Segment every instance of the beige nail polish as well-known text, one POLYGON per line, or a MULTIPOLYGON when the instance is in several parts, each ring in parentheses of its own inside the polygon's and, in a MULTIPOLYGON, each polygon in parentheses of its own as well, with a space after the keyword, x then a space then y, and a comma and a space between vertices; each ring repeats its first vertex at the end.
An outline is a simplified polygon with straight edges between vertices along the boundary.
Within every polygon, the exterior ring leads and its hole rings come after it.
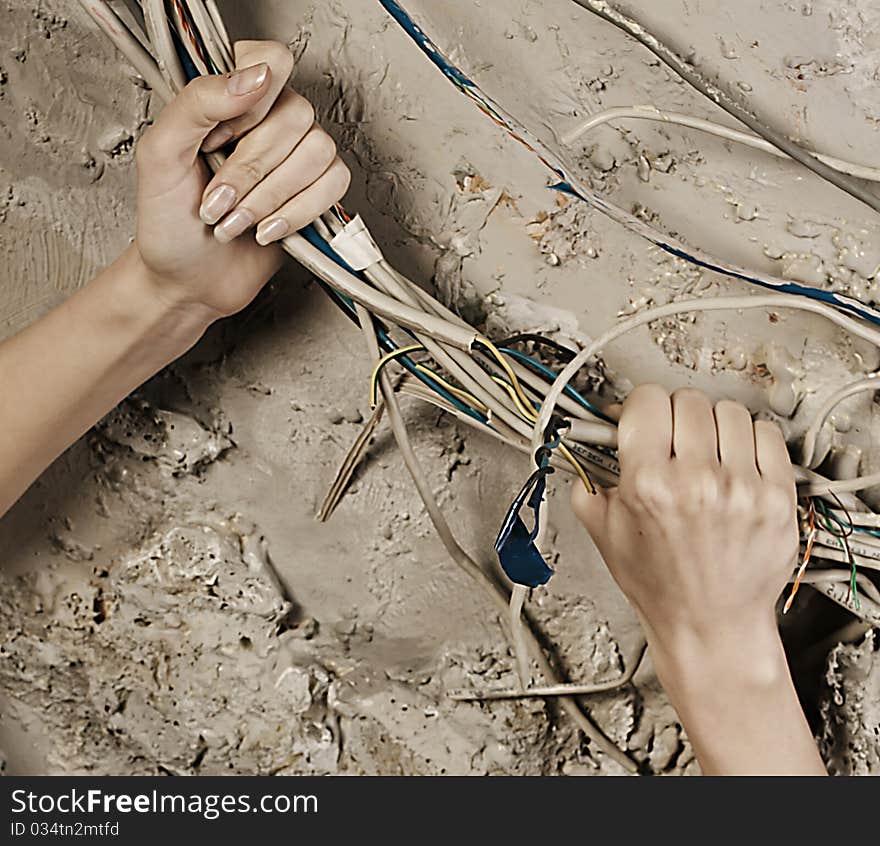
POLYGON ((262 86, 266 79, 268 72, 268 64, 262 63, 257 65, 237 71, 228 78, 227 89, 230 94, 239 96, 248 94, 254 92, 262 86))
POLYGON ((256 238, 258 244, 265 246, 286 236, 290 232, 290 227, 286 220, 280 218, 276 218, 258 227, 256 238))
POLYGON ((237 237, 248 229, 254 222, 254 216, 250 211, 244 208, 238 208, 231 214, 218 226, 214 230, 214 235, 216 239, 222 243, 227 243, 237 237))
POLYGON ((222 184, 210 192, 201 205, 199 212, 199 217, 205 224, 212 225, 216 223, 235 205, 236 191, 231 185, 222 184))

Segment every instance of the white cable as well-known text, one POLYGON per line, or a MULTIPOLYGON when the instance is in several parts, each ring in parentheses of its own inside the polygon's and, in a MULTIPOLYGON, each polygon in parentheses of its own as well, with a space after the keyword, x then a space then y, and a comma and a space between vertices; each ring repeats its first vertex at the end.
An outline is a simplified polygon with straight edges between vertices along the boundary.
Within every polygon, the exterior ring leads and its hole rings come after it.
POLYGON ((147 84, 166 103, 171 99, 172 93, 162 74, 156 61, 132 34, 109 5, 101 0, 79 0, 80 4, 93 20, 104 32, 122 54, 127 58, 147 84))
POLYGON ((479 333, 474 329, 467 329, 450 323, 436 316, 403 304, 397 300, 365 284, 307 241, 298 232, 286 237, 282 243, 286 251, 310 271, 373 313, 389 319, 405 327, 428 335, 465 351, 469 351, 479 333))
POLYGON ((159 69, 169 88, 173 93, 178 93, 184 89, 187 81, 175 47, 165 7, 164 0, 144 0, 141 4, 144 15, 147 32, 156 54, 159 69))
POLYGON ((814 468, 818 462, 818 458, 815 453, 816 443, 823 425, 828 416, 838 404, 852 395, 869 390, 873 391, 880 389, 880 374, 876 373, 851 383, 845 386, 831 395, 822 406, 804 436, 802 452, 802 463, 805 467, 814 468))
MULTIPOLYGON (((801 310, 821 315, 852 334, 880 347, 880 331, 846 316, 825 304, 804 298, 785 295, 762 295, 756 296, 724 297, 675 302, 639 313, 614 326, 585 348, 564 368, 550 388, 539 412, 532 434, 532 448, 535 452, 543 442, 543 435, 553 415, 559 398, 565 387, 583 366, 610 343, 626 333, 659 319, 691 312, 725 310, 740 310, 760 308, 801 310)), ((844 490, 854 490, 859 488, 844 488, 844 490)))
MULTIPOLYGON (((862 526, 872 528, 880 528, 880 515, 872 512, 854 512, 850 511, 848 514, 839 509, 832 508, 831 511, 845 526, 848 521, 858 526, 862 526)), ((877 539, 879 544, 880 539, 877 539)))
MULTIPOLYGON (((640 119, 683 126, 701 131, 723 139, 746 145, 771 154, 779 158, 791 160, 790 156, 759 136, 689 115, 662 110, 650 105, 635 105, 631 106, 611 108, 591 116, 575 127, 562 135, 561 142, 569 146, 588 132, 601 125, 621 119, 640 119)), ((850 162, 820 153, 810 152, 816 159, 841 172, 863 179, 880 183, 880 169, 850 162)))
POLYGON ((820 482, 815 480, 798 487, 799 494, 806 496, 820 496, 826 494, 837 494, 858 491, 880 485, 880 472, 845 480, 820 482))
MULTIPOLYGON (((837 570, 821 570, 809 571, 801 577, 802 583, 815 586, 830 583, 839 583, 849 585, 851 577, 851 572, 839 569, 837 570)), ((875 603, 880 603, 880 593, 875 585, 863 574, 857 574, 856 580, 862 594, 868 597, 875 603)))

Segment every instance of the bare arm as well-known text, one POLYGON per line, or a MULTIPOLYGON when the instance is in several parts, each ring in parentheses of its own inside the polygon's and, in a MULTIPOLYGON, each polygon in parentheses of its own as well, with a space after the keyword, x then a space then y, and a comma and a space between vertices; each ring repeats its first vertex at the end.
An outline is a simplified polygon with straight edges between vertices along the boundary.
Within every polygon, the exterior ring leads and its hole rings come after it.
POLYGON ((0 514, 5 512, 49 463, 131 391, 198 340, 209 321, 188 309, 166 305, 153 291, 136 248, 129 248, 121 257, 67 302, 0 346, 0 385, 5 396, 0 413, 0 514))
POLYGON ((135 388, 191 347, 214 320, 244 308, 281 264, 282 252, 274 242, 311 221, 344 195, 350 176, 328 135, 315 124, 311 104, 285 86, 293 64, 288 49, 273 42, 240 42, 236 47, 238 74, 197 79, 169 105, 138 145, 138 230, 135 242, 120 258, 55 311, 0 345, 0 516, 5 512, 50 462, 135 388), (212 179, 198 154, 236 141, 235 151, 212 179))
POLYGON ((576 485, 573 506, 595 541, 613 576, 641 616, 657 673, 680 716, 705 774, 826 774, 792 683, 775 620, 774 606, 791 573, 798 547, 794 474, 780 430, 768 421, 753 423, 747 408, 729 401, 712 406, 701 392, 686 389, 670 396, 656 384, 637 387, 624 405, 619 432, 621 475, 619 487, 593 496, 576 485))

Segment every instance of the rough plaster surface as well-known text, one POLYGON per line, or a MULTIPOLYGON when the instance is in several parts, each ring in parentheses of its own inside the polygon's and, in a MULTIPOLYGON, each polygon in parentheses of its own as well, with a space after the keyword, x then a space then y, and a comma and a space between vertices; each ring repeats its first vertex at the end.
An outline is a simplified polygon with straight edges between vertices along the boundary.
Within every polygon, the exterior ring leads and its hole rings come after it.
MULTIPOLYGON (((552 706, 536 702, 455 705, 443 696, 448 688, 509 686, 514 668, 498 622, 436 541, 386 430, 381 429, 348 495, 328 525, 313 516, 368 407, 362 341, 297 268, 289 267, 246 313, 217 326, 188 357, 161 374, 55 463, 0 526, 0 682, 3 749, 11 772, 140 773, 598 773, 615 769, 581 742, 552 706)), ((363 212, 392 260, 491 331, 536 330, 581 343, 623 314, 684 296, 740 291, 742 287, 661 253, 592 211, 548 192, 546 172, 522 148, 502 135, 436 73, 372 0, 223 3, 233 35, 286 40, 298 59, 294 84, 314 101, 356 174, 348 205, 363 212)), ((76 5, 55 0, 0 2, 0 248, 5 270, 0 296, 0 336, 24 325, 83 283, 124 245, 132 232, 133 145, 158 106, 76 5)), ((863 206, 789 163, 678 127, 623 121, 600 128, 570 151, 569 159, 596 187, 695 244, 742 263, 875 300, 880 251, 876 218, 863 206)), ((871 0, 797 2, 694 0, 627 3, 670 42, 749 97, 759 111, 817 150, 876 166, 880 102, 877 11, 871 0)), ((623 35, 564 0, 410 0, 408 7, 465 69, 534 130, 552 141, 584 116, 611 106, 646 103, 730 122, 623 35)), ((853 343, 816 317, 736 315, 673 318, 610 350, 596 379, 610 398, 647 379, 738 397, 797 436, 828 390, 879 365, 876 351, 853 343)), ((551 540, 558 576, 529 603, 571 677, 585 682, 615 677, 639 635, 635 619, 564 506, 567 490, 553 494, 551 540)), ((415 404, 407 406, 415 441, 450 520, 466 546, 491 568, 491 541, 506 504, 527 470, 523 459, 415 404)), ((871 638, 805 667, 812 715, 833 771, 877 771, 877 662, 871 638)), ((630 687, 587 703, 598 724, 655 772, 695 772, 693 754, 647 664, 630 687)), ((833 462, 843 443, 872 471, 873 401, 863 394, 841 407, 825 445, 833 462)), ((847 621, 807 591, 786 627, 793 651, 847 621)))

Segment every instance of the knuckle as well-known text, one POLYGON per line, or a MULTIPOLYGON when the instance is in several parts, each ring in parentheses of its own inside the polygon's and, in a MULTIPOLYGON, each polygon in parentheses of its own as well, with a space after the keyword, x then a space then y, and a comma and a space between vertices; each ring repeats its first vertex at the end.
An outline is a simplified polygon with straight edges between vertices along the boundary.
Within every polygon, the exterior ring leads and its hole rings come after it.
POLYGON ((744 515, 753 511, 756 499, 756 486, 752 481, 739 477, 728 477, 726 484, 726 493, 729 510, 736 515, 744 515))
POLYGON ((747 415, 751 421, 751 415, 747 408, 734 400, 724 399, 715 404, 716 415, 730 417, 747 415))
POLYGON ((334 202, 340 199, 346 194, 351 182, 351 171, 341 159, 337 159, 337 164, 333 168, 333 174, 335 181, 334 185, 335 189, 334 193, 335 197, 334 202))
POLYGON ((276 186, 269 189, 264 193, 261 192, 259 200, 259 207, 257 216, 282 216, 280 213, 284 211, 285 207, 291 200, 295 199, 296 195, 281 187, 276 186), (279 214, 274 214, 276 209, 279 214))
POLYGON ((631 391, 626 400, 624 405, 642 397, 655 397, 668 398, 669 394, 667 390, 657 383, 644 383, 639 385, 631 391))
POLYGON ((789 522, 795 519, 796 509, 796 497, 794 485, 789 486, 776 483, 765 483, 759 497, 760 511, 768 522, 776 524, 789 522))
POLYGON ((236 163, 236 168, 242 179, 245 184, 255 185, 260 183, 266 176, 265 168, 258 157, 248 158, 236 163))
POLYGON ((311 155, 322 169, 328 167, 334 160, 336 156, 337 150, 336 144, 332 137, 322 129, 316 129, 311 132, 308 137, 310 153, 311 155))
POLYGON ((698 389, 690 387, 684 387, 673 392, 671 396, 673 406, 688 406, 692 408, 701 407, 711 409, 711 404, 708 398, 704 392, 698 389))
POLYGON ((709 469, 692 471, 682 486, 681 507, 690 514, 717 510, 722 498, 722 485, 718 474, 709 469))
POLYGON ((183 90, 182 95, 189 111, 201 116, 205 112, 207 105, 207 96, 211 87, 214 83, 211 77, 207 76, 199 76, 190 81, 183 90))
POLYGON ((655 512, 668 503, 672 494, 672 488, 668 474, 653 466, 645 466, 637 469, 633 475, 631 482, 631 499, 634 504, 648 511, 655 512))
POLYGON ((296 94, 296 99, 291 105, 289 109, 290 120, 293 128, 301 132, 306 132, 314 124, 316 115, 314 106, 309 100, 296 94))
POLYGON ((754 425, 756 436, 764 437, 770 439, 775 438, 782 439, 782 433, 779 427, 771 421, 767 420, 757 420, 754 425))
POLYGON ((286 45, 275 40, 264 42, 263 48, 266 52, 267 60, 276 72, 283 73, 285 79, 292 72, 294 64, 293 55, 286 45))

